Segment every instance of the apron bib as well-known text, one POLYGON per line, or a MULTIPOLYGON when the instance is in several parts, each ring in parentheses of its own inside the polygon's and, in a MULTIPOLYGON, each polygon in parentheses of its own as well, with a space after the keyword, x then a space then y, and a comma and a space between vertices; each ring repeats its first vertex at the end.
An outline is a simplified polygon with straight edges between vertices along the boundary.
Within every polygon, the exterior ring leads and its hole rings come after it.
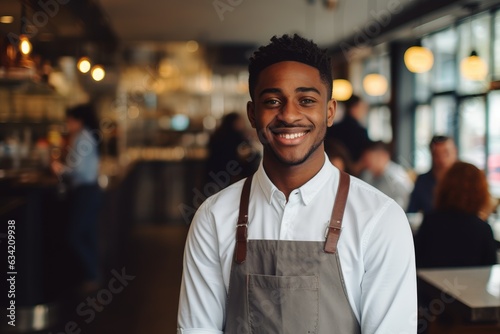
POLYGON ((343 215, 349 188, 349 175, 342 172, 330 223, 326 233, 326 242, 263 240, 247 240, 248 205, 252 177, 247 178, 243 188, 240 204, 240 210, 236 233, 235 259, 232 265, 226 310, 226 317, 224 333, 235 334, 258 333, 291 334, 356 334, 361 333, 359 324, 351 308, 348 300, 337 250, 337 243, 340 236, 343 215))

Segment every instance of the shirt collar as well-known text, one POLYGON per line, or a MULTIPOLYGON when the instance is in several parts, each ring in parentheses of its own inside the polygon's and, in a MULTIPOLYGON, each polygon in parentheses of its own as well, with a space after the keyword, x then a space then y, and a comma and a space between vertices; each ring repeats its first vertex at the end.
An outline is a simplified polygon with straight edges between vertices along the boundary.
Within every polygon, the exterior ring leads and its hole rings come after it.
MULTIPOLYGON (((324 164, 318 173, 312 178, 298 189, 302 202, 307 206, 322 189, 328 179, 331 177, 338 179, 338 171, 331 163, 325 152, 325 160, 324 164)), ((257 180, 265 196, 268 203, 271 204, 274 193, 279 190, 271 181, 264 170, 262 160, 256 174, 257 180)))

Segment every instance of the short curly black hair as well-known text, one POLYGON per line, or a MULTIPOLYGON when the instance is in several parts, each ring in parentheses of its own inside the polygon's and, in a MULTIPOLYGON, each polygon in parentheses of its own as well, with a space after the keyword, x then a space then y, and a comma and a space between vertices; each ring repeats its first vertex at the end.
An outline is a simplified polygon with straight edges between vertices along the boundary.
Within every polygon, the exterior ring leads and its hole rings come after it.
POLYGON ((280 37, 274 36, 271 39, 271 43, 265 46, 261 46, 251 57, 248 69, 249 71, 249 92, 252 99, 254 98, 254 93, 259 73, 269 66, 284 61, 296 61, 318 69, 320 77, 327 87, 328 95, 328 99, 331 99, 333 75, 332 74, 331 61, 326 49, 320 49, 312 40, 308 40, 295 33, 292 37, 286 34, 280 37))

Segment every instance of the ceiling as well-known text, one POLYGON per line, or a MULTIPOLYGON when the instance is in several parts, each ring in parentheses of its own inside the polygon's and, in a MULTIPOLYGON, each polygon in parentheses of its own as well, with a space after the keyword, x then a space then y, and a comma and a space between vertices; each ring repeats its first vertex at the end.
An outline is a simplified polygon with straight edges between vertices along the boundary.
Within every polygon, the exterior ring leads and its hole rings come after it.
MULTIPOLYGON (((434 15, 428 20, 434 20, 442 16, 448 16, 449 21, 442 24, 451 24, 457 18, 468 14, 463 9, 463 4, 477 0, 288 0, 141 0, 99 0, 113 28, 118 34, 122 41, 178 41, 195 40, 208 44, 250 44, 257 45, 267 42, 271 36, 296 32, 314 40, 322 46, 331 46, 346 38, 351 38, 371 24, 383 29, 394 25, 399 17, 398 28, 401 29, 406 23, 407 35, 412 35, 412 28, 426 22, 424 16, 432 12, 434 15), (405 17, 415 18, 418 14, 418 21, 409 22, 405 17), (327 9, 325 3, 334 4, 334 9, 327 9), (404 13, 408 15, 398 15, 404 13)), ((482 0, 477 2, 483 9, 499 2, 499 0, 482 0)))
MULTIPOLYGON (((375 37, 384 35, 388 38, 417 37, 415 27, 428 24, 427 30, 432 31, 452 23, 468 14, 463 5, 474 0, 251 0, 82 0, 0 0, 0 16, 8 14, 16 17, 12 24, 0 24, 0 36, 20 32, 21 3, 26 4, 27 10, 24 16, 35 29, 34 39, 45 52, 59 53, 78 50, 91 42, 107 54, 117 49, 118 41, 132 46, 133 42, 156 41, 181 41, 194 40, 209 45, 258 45, 267 42, 271 36, 296 32, 314 40, 323 47, 330 47, 342 41, 354 41, 371 27, 376 30, 375 37), (56 4, 58 8, 47 9, 40 5, 49 3, 56 4), (44 13, 47 21, 37 25, 35 19, 43 18, 44 13), (333 9, 328 9, 325 3, 334 4, 333 9)), ((481 9, 498 6, 500 0, 480 0, 481 9)), ((425 29, 419 29, 418 34, 426 34, 425 29)))
POLYGON ((341 0, 335 12, 324 7, 322 1, 313 1, 312 5, 306 0, 256 0, 250 1, 236 0, 144 0, 140 2, 133 0, 100 0, 102 7, 108 14, 111 22, 121 38, 126 41, 149 40, 195 40, 210 44, 240 43, 245 44, 259 44, 268 40, 273 35, 294 32, 300 33, 316 40, 322 44, 327 44, 339 37, 349 29, 351 25, 362 22, 363 15, 353 13, 367 11, 356 7, 368 0, 359 0, 353 1, 341 0), (350 13, 350 17, 340 22, 338 18, 340 12, 350 13), (343 23, 347 28, 342 27, 343 23))

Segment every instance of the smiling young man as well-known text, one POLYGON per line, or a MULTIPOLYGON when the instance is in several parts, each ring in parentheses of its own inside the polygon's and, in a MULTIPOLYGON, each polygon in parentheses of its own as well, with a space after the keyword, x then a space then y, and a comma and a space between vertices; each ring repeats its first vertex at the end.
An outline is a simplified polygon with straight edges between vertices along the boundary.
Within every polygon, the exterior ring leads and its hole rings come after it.
POLYGON ((326 158, 323 141, 327 127, 332 126, 336 105, 331 97, 332 77, 329 57, 312 42, 297 36, 272 37, 271 43, 255 52, 249 64, 249 87, 251 99, 247 106, 248 116, 264 147, 262 164, 254 175, 231 186, 206 200, 195 215, 186 244, 183 275, 179 306, 178 333, 364 333, 417 333, 416 275, 412 237, 404 212, 394 201, 365 183, 337 170, 326 158))

